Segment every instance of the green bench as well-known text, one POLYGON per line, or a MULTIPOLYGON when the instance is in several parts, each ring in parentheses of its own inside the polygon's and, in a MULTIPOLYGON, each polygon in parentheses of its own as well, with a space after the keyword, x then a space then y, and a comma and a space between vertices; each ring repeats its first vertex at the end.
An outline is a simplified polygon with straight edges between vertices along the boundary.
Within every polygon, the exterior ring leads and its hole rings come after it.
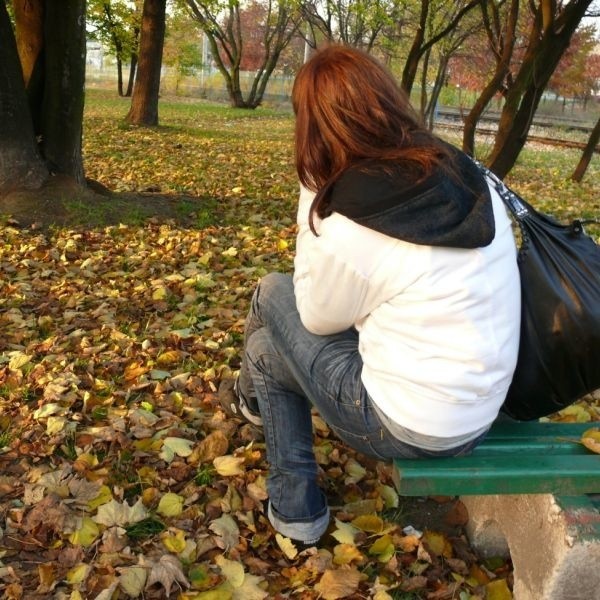
POLYGON ((400 495, 411 496, 447 495, 459 496, 469 512, 467 532, 473 546, 485 555, 510 554, 514 569, 514 599, 519 600, 600 600, 600 455, 591 453, 578 441, 584 431, 600 424, 519 422, 507 420, 497 422, 484 442, 470 456, 419 460, 395 459, 395 483, 400 495))

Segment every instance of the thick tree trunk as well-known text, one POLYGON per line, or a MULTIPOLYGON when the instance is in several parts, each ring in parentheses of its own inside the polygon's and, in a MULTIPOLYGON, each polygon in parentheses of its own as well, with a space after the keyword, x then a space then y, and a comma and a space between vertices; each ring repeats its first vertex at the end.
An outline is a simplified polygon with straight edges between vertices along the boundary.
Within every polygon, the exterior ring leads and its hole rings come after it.
POLYGON ((26 91, 32 117, 35 135, 39 134, 41 130, 41 118, 44 87, 45 83, 44 78, 44 0, 19 0, 13 2, 17 47, 23 73, 26 91))
POLYGON ((61 0, 46 0, 45 38, 46 42, 46 71, 42 127, 42 143, 43 153, 51 171, 71 176, 80 184, 85 184, 81 149, 84 100, 85 63, 86 43, 85 16, 86 0, 70 0, 67 4, 61 0))
POLYGON ((158 104, 162 58, 166 21, 166 0, 145 0, 143 8, 140 44, 139 60, 131 106, 126 120, 134 125, 154 126, 158 125, 158 104))
POLYGON ((0 128, 0 194, 15 188, 38 188, 48 176, 48 172, 37 151, 31 116, 27 100, 23 77, 15 40, 4 2, 0 2, 0 73, 0 120, 3 124, 0 128))
POLYGON ((592 157, 600 140, 600 118, 599 118, 591 133, 583 153, 577 166, 571 177, 572 180, 576 182, 581 182, 586 172, 592 157))
POLYGON ((504 177, 513 167, 525 143, 537 107, 550 78, 562 56, 569 45, 572 35, 584 16, 592 0, 574 0, 564 6, 561 13, 556 16, 551 23, 547 23, 547 14, 542 21, 541 9, 538 10, 530 37, 530 44, 514 82, 509 91, 500 118, 498 132, 488 163, 489 168, 500 177, 504 177))

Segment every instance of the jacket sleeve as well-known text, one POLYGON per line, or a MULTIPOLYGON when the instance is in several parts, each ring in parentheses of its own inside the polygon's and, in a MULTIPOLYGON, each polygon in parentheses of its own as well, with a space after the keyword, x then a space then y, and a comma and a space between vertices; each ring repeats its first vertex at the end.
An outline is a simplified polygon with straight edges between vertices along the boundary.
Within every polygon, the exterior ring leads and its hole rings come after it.
MULTIPOLYGON (((368 276, 350 261, 346 260, 343 252, 337 247, 336 238, 325 231, 321 231, 321 235, 315 236, 310 230, 308 223, 308 212, 314 195, 307 190, 301 189, 298 217, 298 232, 294 265, 294 287, 297 308, 303 325, 311 332, 320 335, 327 335, 343 331, 355 325, 372 310, 376 295, 371 288, 368 276)), ((326 229, 320 221, 315 218, 315 224, 318 231, 326 229)))

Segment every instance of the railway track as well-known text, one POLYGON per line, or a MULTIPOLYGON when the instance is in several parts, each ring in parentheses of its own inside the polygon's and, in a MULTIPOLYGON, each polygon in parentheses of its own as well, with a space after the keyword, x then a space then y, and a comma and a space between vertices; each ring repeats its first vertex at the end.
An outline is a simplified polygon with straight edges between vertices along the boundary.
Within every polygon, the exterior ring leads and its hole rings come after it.
MULTIPOLYGON (((538 143, 544 145, 549 145, 561 148, 572 148, 582 150, 586 147, 586 143, 569 140, 563 140, 549 137, 533 135, 527 135, 527 143, 538 143)), ((463 125, 456 123, 450 123, 441 121, 435 122, 435 127, 462 131, 463 129, 463 125)), ((497 130, 483 127, 478 127, 475 132, 480 135, 496 136, 497 130)), ((595 153, 600 153, 600 146, 596 146, 595 153)))

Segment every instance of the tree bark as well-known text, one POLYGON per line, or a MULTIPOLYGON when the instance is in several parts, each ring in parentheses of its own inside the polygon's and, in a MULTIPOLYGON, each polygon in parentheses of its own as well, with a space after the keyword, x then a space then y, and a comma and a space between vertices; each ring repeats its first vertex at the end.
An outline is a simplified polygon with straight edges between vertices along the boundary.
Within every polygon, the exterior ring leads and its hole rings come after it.
POLYGON ((131 106, 126 121, 136 125, 151 126, 158 126, 158 105, 163 48, 166 25, 166 0, 144 0, 141 31, 139 59, 131 106))
POLYGON ((84 185, 85 181, 81 149, 82 143, 82 129, 84 101, 85 64, 86 42, 85 20, 86 0, 70 0, 67 4, 61 0, 46 0, 45 36, 46 44, 46 73, 43 106, 42 131, 42 147, 44 156, 51 171, 71 176, 80 184, 84 185))
POLYGON ((13 2, 17 48, 21 64, 26 91, 34 126, 34 131, 37 136, 41 130, 41 119, 44 85, 44 5, 43 0, 19 0, 13 2))
POLYGON ((131 97, 133 91, 136 72, 137 64, 137 54, 132 53, 130 59, 129 75, 127 88, 125 94, 126 97, 131 97))
POLYGON ((594 152, 600 140, 600 118, 599 118, 591 133, 585 148, 578 164, 571 177, 572 180, 576 182, 581 182, 586 172, 594 152))
POLYGON ((0 128, 0 193, 5 193, 14 188, 37 188, 44 182, 49 173, 37 151, 31 116, 15 39, 4 1, 0 3, 0 74, 0 120, 3 124, 0 128))
POLYGON ((548 23, 547 13, 542 17, 541 5, 537 9, 529 40, 528 48, 513 84, 508 92, 500 118, 497 136, 487 166, 500 177, 504 177, 513 167, 521 150, 525 144, 532 121, 542 95, 560 59, 567 48, 574 32, 584 16, 592 0, 572 0, 548 23))

